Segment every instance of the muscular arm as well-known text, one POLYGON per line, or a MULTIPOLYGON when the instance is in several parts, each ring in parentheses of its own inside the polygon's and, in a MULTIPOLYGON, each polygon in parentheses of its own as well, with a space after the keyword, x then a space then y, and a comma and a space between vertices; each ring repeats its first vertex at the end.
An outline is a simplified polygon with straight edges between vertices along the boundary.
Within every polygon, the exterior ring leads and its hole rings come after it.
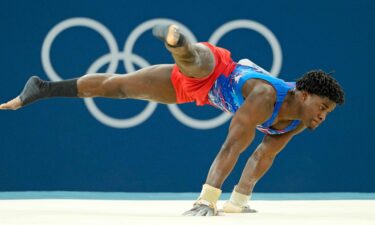
POLYGON ((206 182, 203 186, 201 193, 193 208, 183 214, 196 216, 207 215, 217 215, 216 203, 220 196, 221 192, 221 187, 224 181, 232 170, 240 155, 248 146, 252 141, 254 137, 256 125, 263 123, 266 119, 270 117, 273 111, 274 103, 276 99, 276 94, 273 88, 269 85, 259 85, 255 86, 250 86, 248 90, 249 95, 247 96, 245 101, 236 113, 232 119, 227 137, 219 152, 211 166, 207 177, 206 182))
POLYGON ((256 183, 268 170, 271 166, 276 156, 287 144, 293 137, 295 135, 303 131, 305 127, 301 124, 293 131, 280 135, 266 135, 261 143, 250 157, 247 162, 242 174, 239 182, 236 188, 236 191, 243 194, 248 195, 251 193, 256 183))
POLYGON ((252 91, 250 95, 246 99, 244 103, 236 113, 232 119, 227 137, 219 152, 211 166, 208 176, 205 183, 217 188, 220 188, 224 181, 232 170, 240 154, 247 148, 254 138, 255 130, 256 125, 260 124, 266 120, 272 113, 273 109, 273 105, 275 98, 273 90, 268 87, 262 87, 252 91))

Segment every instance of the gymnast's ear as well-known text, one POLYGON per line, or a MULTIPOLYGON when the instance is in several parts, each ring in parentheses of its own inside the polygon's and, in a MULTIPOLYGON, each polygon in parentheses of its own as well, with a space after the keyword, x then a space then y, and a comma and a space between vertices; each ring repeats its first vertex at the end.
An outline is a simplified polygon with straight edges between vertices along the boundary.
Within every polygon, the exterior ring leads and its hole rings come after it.
POLYGON ((305 102, 309 95, 309 93, 305 91, 297 91, 299 90, 295 91, 295 95, 297 98, 299 102, 305 102))
POLYGON ((306 91, 301 91, 302 98, 303 102, 304 102, 309 99, 310 96, 311 98, 311 94, 306 91))

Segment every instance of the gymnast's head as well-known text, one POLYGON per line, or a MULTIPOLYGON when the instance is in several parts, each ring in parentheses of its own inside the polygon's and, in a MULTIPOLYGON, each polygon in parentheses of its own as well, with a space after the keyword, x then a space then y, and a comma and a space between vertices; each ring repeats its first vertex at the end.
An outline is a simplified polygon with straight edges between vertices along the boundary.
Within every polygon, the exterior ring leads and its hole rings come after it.
POLYGON ((336 105, 341 105, 345 102, 344 95, 344 91, 339 83, 332 77, 330 73, 327 73, 321 70, 314 70, 306 73, 300 78, 296 81, 296 87, 298 106, 298 110, 301 120, 308 129, 312 130, 316 128, 326 119, 327 115, 335 109, 336 105))

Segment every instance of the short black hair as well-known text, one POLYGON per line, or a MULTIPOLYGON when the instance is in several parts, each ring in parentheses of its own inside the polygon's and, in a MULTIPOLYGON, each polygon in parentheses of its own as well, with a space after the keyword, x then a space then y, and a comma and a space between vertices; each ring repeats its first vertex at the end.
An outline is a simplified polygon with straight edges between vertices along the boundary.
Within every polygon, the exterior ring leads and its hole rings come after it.
POLYGON ((327 73, 321 70, 313 70, 306 73, 300 78, 297 80, 296 85, 297 90, 303 91, 323 97, 326 97, 337 104, 342 105, 344 102, 344 92, 342 88, 338 82, 331 76, 331 73, 327 73))

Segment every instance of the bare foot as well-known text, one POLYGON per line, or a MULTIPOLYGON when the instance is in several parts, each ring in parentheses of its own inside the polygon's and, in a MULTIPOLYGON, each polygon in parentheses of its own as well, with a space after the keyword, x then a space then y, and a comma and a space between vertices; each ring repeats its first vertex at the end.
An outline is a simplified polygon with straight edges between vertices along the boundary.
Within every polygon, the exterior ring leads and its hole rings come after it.
POLYGON ((19 109, 22 105, 22 103, 20 98, 19 96, 11 100, 6 103, 0 105, 0 110, 15 110, 19 109))
POLYGON ((170 25, 168 29, 168 32, 166 37, 166 41, 168 45, 173 46, 177 45, 178 42, 180 37, 180 30, 178 26, 174 25, 170 25))
POLYGON ((158 25, 154 26, 153 31, 153 35, 159 39, 163 41, 168 45, 172 47, 180 47, 184 42, 184 37, 180 30, 178 26, 173 24, 169 25, 161 24, 163 25, 158 25))

